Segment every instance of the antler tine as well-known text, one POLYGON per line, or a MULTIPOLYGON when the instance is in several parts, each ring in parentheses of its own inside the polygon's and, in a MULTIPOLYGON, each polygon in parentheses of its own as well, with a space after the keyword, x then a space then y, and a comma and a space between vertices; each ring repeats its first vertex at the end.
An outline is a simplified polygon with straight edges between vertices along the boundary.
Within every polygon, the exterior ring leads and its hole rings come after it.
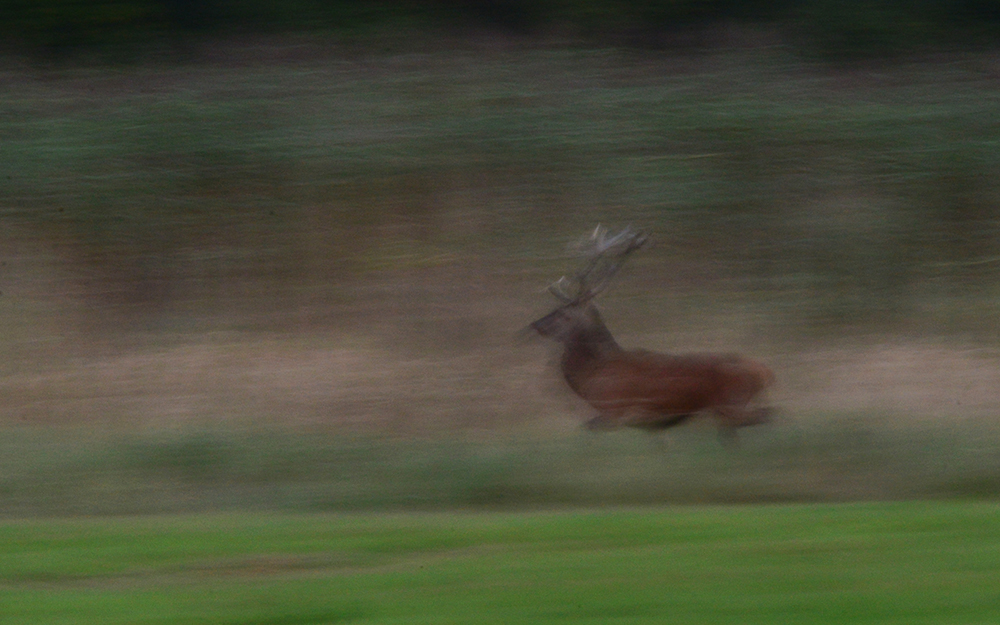
MULTIPOLYGON (((609 263, 597 280, 595 285, 590 289, 590 296, 592 297, 604 291, 610 284, 612 279, 622 267, 627 256, 640 247, 645 243, 647 237, 641 233, 628 233, 630 237, 622 250, 617 254, 613 258, 609 259, 609 263)), ((626 239, 621 239, 619 234, 619 242, 626 239)))
POLYGON ((564 275, 560 279, 548 287, 548 291, 558 299, 564 303, 568 303, 572 302, 574 298, 566 293, 563 289, 563 284, 568 280, 564 275))
POLYGON ((605 226, 598 225, 589 238, 589 243, 581 246, 588 259, 582 270, 575 274, 573 280, 576 284, 576 293, 571 295, 564 287, 569 280, 564 276, 548 287, 548 291, 564 304, 587 301, 603 291, 620 268, 624 260, 630 253, 644 244, 647 238, 644 233, 634 231, 629 225, 617 234, 610 237, 605 226))
POLYGON ((608 237, 606 229, 599 225, 595 230, 591 238, 594 242, 592 257, 583 270, 578 274, 577 278, 580 285, 580 293, 579 298, 591 298, 606 289, 611 279, 615 275, 622 265, 624 260, 630 253, 643 245, 647 238, 645 234, 632 230, 630 226, 625 228, 616 235, 608 237), (618 250, 609 256, 610 251, 618 250))
POLYGON ((596 244, 595 246, 598 253, 602 253, 607 250, 612 248, 622 241, 631 236, 634 239, 642 235, 639 233, 633 233, 631 226, 627 226, 618 234, 608 239, 607 236, 607 229, 602 226, 598 225, 592 237, 596 244))
POLYGON ((606 245, 605 241, 607 233, 607 228, 600 224, 598 224, 591 236, 591 240, 595 242, 595 249, 599 252, 604 249, 606 249, 606 245))

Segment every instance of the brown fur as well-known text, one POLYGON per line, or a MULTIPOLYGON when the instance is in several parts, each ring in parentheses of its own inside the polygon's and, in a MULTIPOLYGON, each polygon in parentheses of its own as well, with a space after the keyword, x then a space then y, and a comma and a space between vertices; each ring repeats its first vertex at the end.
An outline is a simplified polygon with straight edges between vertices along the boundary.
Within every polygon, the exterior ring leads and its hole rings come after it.
POLYGON ((774 382, 774 373, 764 364, 738 355, 714 354, 669 355, 641 350, 624 350, 615 341, 592 304, 574 301, 566 304, 530 325, 541 334, 564 344, 561 368, 569 387, 598 411, 598 416, 588 421, 588 428, 635 427, 652 431, 668 428, 683 422, 698 413, 707 412, 715 416, 722 434, 730 436, 737 428, 766 423, 772 411, 766 407, 751 407, 751 403, 774 382))

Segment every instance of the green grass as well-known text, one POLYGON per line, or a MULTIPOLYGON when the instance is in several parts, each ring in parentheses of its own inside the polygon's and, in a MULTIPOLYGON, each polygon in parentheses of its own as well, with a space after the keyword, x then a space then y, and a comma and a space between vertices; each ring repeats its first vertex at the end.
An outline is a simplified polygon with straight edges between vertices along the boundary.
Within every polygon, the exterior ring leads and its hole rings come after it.
POLYGON ((568 622, 601 623, 988 623, 1000 619, 1000 512, 994 504, 944 503, 900 503, 896 504, 698 507, 505 514, 208 515, 3 522, 0 526, 0 613, 10 625, 33 623, 505 623, 568 622))

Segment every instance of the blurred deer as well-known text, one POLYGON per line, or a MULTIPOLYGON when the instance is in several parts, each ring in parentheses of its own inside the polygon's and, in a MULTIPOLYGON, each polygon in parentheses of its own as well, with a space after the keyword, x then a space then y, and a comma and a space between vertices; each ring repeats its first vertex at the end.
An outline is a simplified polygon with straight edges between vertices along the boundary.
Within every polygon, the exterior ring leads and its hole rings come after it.
POLYGON ((769 422, 771 408, 750 405, 775 379, 768 366, 738 355, 724 354, 667 355, 643 350, 626 350, 620 347, 601 319, 593 299, 606 288, 627 257, 645 243, 646 235, 627 228, 613 237, 599 225, 588 243, 587 263, 575 277, 576 291, 570 294, 563 289, 568 280, 564 277, 548 289, 562 302, 555 310, 530 325, 539 334, 563 343, 561 370, 570 388, 599 413, 587 422, 588 429, 609 429, 633 427, 651 431, 663 430, 679 424, 700 413, 710 413, 717 421, 722 442, 736 442, 736 429, 769 422))

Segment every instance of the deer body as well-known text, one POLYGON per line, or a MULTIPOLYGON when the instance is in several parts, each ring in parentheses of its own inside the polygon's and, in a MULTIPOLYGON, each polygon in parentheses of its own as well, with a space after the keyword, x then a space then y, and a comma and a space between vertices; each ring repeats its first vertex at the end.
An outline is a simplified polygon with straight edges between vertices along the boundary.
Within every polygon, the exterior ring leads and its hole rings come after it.
POLYGON ((766 408, 750 408, 751 402, 774 381, 773 373, 765 365, 738 355, 722 354, 669 355, 642 350, 626 350, 620 347, 606 327, 592 304, 579 305, 567 304, 532 324, 537 332, 563 343, 561 370, 570 388, 597 411, 598 415, 587 423, 592 429, 609 429, 628 426, 649 430, 665 429, 681 423, 700 412, 711 412, 725 431, 766 422, 771 411, 766 408))
POLYGON ((529 326, 542 335, 562 343, 561 370, 570 388, 599 413, 586 424, 593 429, 632 427, 653 431, 670 428, 702 412, 714 414, 723 436, 730 439, 737 428, 767 423, 772 409, 751 405, 775 380, 768 366, 735 354, 705 354, 671 355, 641 350, 626 350, 619 346, 591 301, 620 267, 622 259, 646 240, 641 234, 625 231, 610 240, 600 228, 595 233, 595 255, 583 272, 577 276, 579 292, 571 298, 557 286, 550 290, 564 303, 529 326))

